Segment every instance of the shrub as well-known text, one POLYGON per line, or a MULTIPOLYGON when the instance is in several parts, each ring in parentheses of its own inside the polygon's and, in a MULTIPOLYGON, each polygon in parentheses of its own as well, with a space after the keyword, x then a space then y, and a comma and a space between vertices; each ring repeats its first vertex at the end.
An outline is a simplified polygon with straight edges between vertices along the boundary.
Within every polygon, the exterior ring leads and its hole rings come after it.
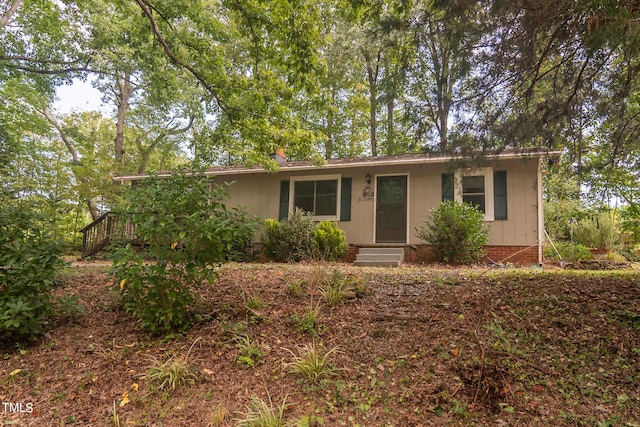
POLYGON ((263 241, 264 248, 266 255, 270 258, 280 262, 295 262, 306 260, 317 259, 319 254, 313 236, 314 236, 315 224, 313 220, 313 215, 296 208, 292 213, 290 213, 287 219, 282 221, 277 221, 273 219, 267 219, 264 224, 265 234, 263 241))
POLYGON ((348 247, 344 231, 340 229, 335 221, 325 221, 318 223, 313 233, 313 239, 321 257, 325 260, 330 261, 335 261, 340 259, 346 254, 348 247))
POLYGON ((223 201, 227 196, 228 183, 224 186, 215 186, 210 192, 208 179, 202 175, 190 176, 183 172, 178 172, 165 179, 154 177, 145 180, 142 184, 124 192, 125 206, 121 213, 123 220, 134 226, 137 237, 146 244, 145 249, 142 253, 135 252, 130 245, 118 248, 112 256, 113 262, 112 273, 116 279, 117 287, 122 296, 124 308, 141 321, 141 326, 154 333, 165 333, 184 330, 190 326, 192 309, 196 299, 194 289, 216 278, 216 267, 230 258, 238 239, 247 237, 251 221, 238 211, 228 211, 223 201), (146 257, 156 261, 151 263, 145 262, 146 257))
MULTIPOLYGON (((583 245, 577 243, 572 246, 572 244, 568 242, 554 242, 555 246, 563 260, 569 260, 573 261, 593 259, 593 256, 588 248, 583 245)), ((559 260, 556 252, 550 244, 544 250, 544 257, 548 260, 559 260)))
POLYGON ((613 249, 618 240, 619 234, 613 216, 607 212, 603 212, 593 217, 580 220, 574 232, 574 241, 587 247, 605 250, 613 249))
POLYGON ((266 219, 264 223, 264 230, 263 243, 265 254, 273 260, 281 262, 296 262, 304 260, 322 259, 330 261, 338 260, 346 254, 348 247, 345 234, 338 226, 335 221, 322 221, 316 225, 312 214, 296 208, 285 220, 266 219))
POLYGON ((488 241, 488 230, 483 226, 484 214, 473 206, 469 204, 452 201, 444 201, 437 207, 429 210, 429 218, 425 218, 423 226, 416 228, 417 237, 434 246, 437 260, 449 264, 469 264, 479 261, 484 255, 482 248, 488 241))
POLYGON ((0 273, 0 342, 6 344, 30 339, 42 332, 43 325, 52 308, 51 290, 54 285, 54 273, 65 264, 59 257, 60 248, 50 232, 45 220, 38 214, 23 210, 16 206, 4 205, 0 210, 0 273))

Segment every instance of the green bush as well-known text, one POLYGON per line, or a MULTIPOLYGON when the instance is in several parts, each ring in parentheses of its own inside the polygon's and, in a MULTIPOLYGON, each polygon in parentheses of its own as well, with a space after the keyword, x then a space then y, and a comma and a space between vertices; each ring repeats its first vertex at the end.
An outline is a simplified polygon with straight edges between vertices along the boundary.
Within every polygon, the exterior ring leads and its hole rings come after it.
POLYGON ((618 248, 617 252, 622 256, 624 257, 626 261, 633 262, 639 262, 640 260, 640 256, 639 256, 637 251, 632 247, 627 245, 622 247, 618 248))
POLYGON ((304 260, 319 259, 319 252, 314 239, 314 232, 316 227, 311 213, 307 213, 299 209, 295 209, 284 221, 278 221, 271 219, 265 220, 264 227, 265 234, 263 238, 263 243, 265 254, 270 258, 279 262, 296 262, 304 260))
POLYGON ((54 273, 65 264, 59 257, 60 247, 50 232, 46 222, 40 215, 3 203, 0 214, 0 342, 8 344, 30 339, 43 332, 42 327, 52 309, 52 302, 51 290, 54 284, 54 273))
POLYGON ((121 294, 124 308, 141 321, 141 326, 154 333, 165 333, 184 330, 190 326, 196 297, 195 289, 217 277, 216 267, 230 258, 234 252, 239 250, 238 239, 242 245, 247 242, 249 231, 253 234, 251 222, 241 210, 228 211, 223 201, 227 196, 227 186, 215 186, 210 192, 208 179, 203 176, 189 176, 183 172, 179 172, 166 179, 151 177, 138 186, 127 190, 124 195, 125 204, 121 214, 123 219, 132 225, 138 238, 145 243, 145 251, 136 253, 129 244, 114 250, 112 273, 116 279, 117 290, 121 294))
POLYGON ((479 261, 484 255, 482 247, 488 242, 488 230, 483 226, 484 214, 473 206, 469 204, 452 201, 444 201, 437 207, 429 210, 429 217, 425 218, 423 226, 416 228, 417 236, 435 247, 436 260, 449 264, 469 264, 479 261))
MULTIPOLYGON (((588 247, 578 243, 571 244, 570 242, 554 242, 556 248, 560 254, 563 260, 569 260, 573 261, 594 259, 588 247)), ((548 260, 559 260, 558 255, 551 245, 548 245, 544 250, 544 257, 548 260)))
POLYGON ((573 233, 575 242, 579 243, 587 247, 605 250, 611 250, 618 241, 619 235, 613 216, 608 212, 603 212, 598 215, 580 220, 573 233))
POLYGON ((325 260, 330 261, 335 261, 341 259, 346 254, 348 247, 344 231, 340 229, 335 221, 323 221, 317 225, 313 233, 313 239, 321 257, 325 260))

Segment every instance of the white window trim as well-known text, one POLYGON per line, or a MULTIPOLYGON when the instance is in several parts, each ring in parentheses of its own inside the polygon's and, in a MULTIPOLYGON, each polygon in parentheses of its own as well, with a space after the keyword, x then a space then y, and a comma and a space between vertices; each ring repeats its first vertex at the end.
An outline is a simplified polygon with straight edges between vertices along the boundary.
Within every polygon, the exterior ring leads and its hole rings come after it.
POLYGON ((455 172, 454 199, 459 202, 463 202, 462 187, 462 177, 467 176, 476 176, 480 175, 484 176, 485 192, 485 221, 494 221, 494 192, 493 171, 493 167, 485 167, 483 168, 469 169, 459 170, 455 172))
POLYGON ((337 180, 336 207, 336 215, 314 215, 314 221, 339 221, 341 209, 341 174, 328 174, 326 175, 291 176, 290 181, 289 208, 289 213, 293 212, 294 206, 294 198, 295 182, 300 181, 314 181, 333 180, 337 180))

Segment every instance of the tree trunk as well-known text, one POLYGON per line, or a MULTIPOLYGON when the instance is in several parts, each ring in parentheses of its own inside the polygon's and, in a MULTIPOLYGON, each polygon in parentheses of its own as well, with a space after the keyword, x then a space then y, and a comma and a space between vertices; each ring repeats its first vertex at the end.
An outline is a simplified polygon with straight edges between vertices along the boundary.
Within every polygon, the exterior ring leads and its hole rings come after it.
POLYGON ((118 173, 122 172, 124 153, 124 134, 126 113, 127 113, 129 106, 129 100, 132 93, 132 90, 129 73, 125 75, 122 81, 118 80, 116 83, 117 118, 116 129, 116 136, 114 141, 115 155, 115 164, 116 172, 118 173))
POLYGON ((392 93, 387 94, 387 154, 397 154, 396 150, 397 151, 395 139, 395 125, 394 120, 395 98, 395 93, 391 92, 392 93))
POLYGON ((100 216, 100 214, 96 204, 95 200, 91 199, 87 199, 86 201, 88 209, 91 215, 93 221, 97 220, 100 216))
POLYGON ((371 55, 364 48, 362 52, 366 63, 367 73, 367 77, 369 85, 370 116, 369 120, 370 130, 370 143, 372 156, 377 156, 377 138, 376 134, 377 124, 377 120, 376 116, 377 110, 377 84, 381 51, 378 51, 376 61, 372 63, 371 55))

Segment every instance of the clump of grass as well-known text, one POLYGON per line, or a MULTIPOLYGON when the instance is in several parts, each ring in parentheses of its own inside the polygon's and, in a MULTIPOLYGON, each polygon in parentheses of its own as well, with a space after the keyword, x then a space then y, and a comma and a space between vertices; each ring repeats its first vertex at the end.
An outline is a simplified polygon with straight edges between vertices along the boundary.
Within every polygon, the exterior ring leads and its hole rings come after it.
POLYGON ((239 350, 239 354, 236 359, 237 364, 253 367, 261 361, 264 355, 262 349, 265 347, 253 340, 247 335, 237 336, 234 339, 236 346, 239 350))
POLYGON ((325 268, 321 266, 314 268, 308 281, 308 285, 314 289, 319 287, 327 280, 328 274, 325 268))
POLYGON ((329 283, 325 286, 320 289, 321 294, 326 304, 330 306, 336 306, 342 303, 345 299, 347 290, 345 286, 344 282, 339 281, 329 283))
POLYGON ((308 283, 305 279, 298 279, 300 280, 295 280, 289 283, 287 287, 289 294, 295 297, 300 298, 304 296, 308 283))
POLYGON ((243 292, 243 298, 245 307, 249 310, 258 310, 264 307, 264 303, 259 293, 249 293, 243 292))
POLYGON ((299 331, 303 333, 310 333, 315 336, 319 335, 316 328, 318 320, 320 313, 320 302, 319 300, 315 306, 312 299, 311 301, 305 308, 304 312, 302 316, 295 314, 292 315, 291 318, 299 331))
POLYGON ((316 384, 323 380, 336 375, 337 371, 330 359, 331 354, 337 351, 337 348, 333 348, 325 352, 321 350, 322 345, 316 346, 315 342, 298 347, 297 354, 290 350, 286 349, 293 357, 293 361, 286 364, 290 372, 301 376, 306 381, 316 384))
POLYGON ((265 306, 261 296, 257 293, 248 294, 245 292, 243 292, 244 305, 247 310, 248 314, 249 321, 252 323, 260 323, 264 318, 263 314, 260 310, 265 306))
POLYGON ((152 356, 148 356, 152 362, 152 366, 147 371, 146 376, 160 391, 174 390, 178 387, 187 384, 193 384, 198 379, 187 361, 191 350, 197 341, 197 339, 191 346, 185 356, 172 356, 164 362, 152 356))
POLYGON ((241 414, 241 418, 235 419, 237 427, 284 427, 286 424, 284 418, 284 413, 287 408, 286 397, 280 405, 274 407, 270 394, 267 402, 257 397, 253 397, 250 404, 247 407, 247 411, 241 414))
POLYGON ((218 405, 211 414, 210 418, 211 422, 210 425, 215 426, 213 427, 218 427, 222 425, 228 413, 228 409, 224 406, 222 405, 218 405))
POLYGON ((351 280, 351 284, 350 285, 352 290, 354 291, 357 298, 360 298, 364 296, 368 288, 368 285, 366 281, 363 277, 356 277, 351 280))

